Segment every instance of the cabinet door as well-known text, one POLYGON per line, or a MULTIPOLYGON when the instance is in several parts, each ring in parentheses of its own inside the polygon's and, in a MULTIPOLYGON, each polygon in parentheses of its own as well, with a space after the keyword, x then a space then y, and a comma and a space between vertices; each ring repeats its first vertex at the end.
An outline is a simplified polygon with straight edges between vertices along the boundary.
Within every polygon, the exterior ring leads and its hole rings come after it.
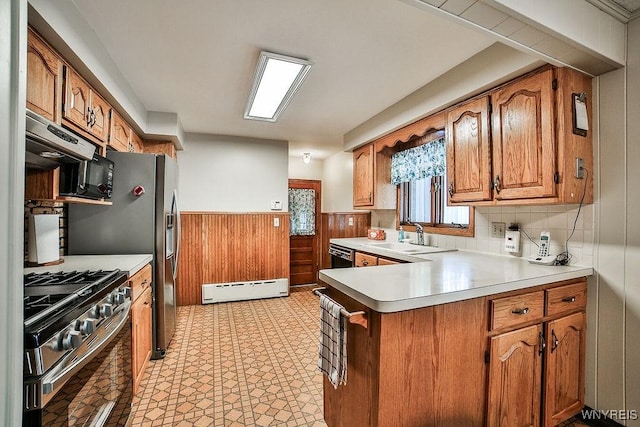
MULTIPOLYGON (((89 119, 89 132, 99 140, 103 142, 107 141, 109 129, 110 105, 93 90, 91 93, 91 109, 89 119)), ((128 152, 128 140, 127 142, 127 150, 128 152)))
POLYGON ((447 148, 447 167, 449 202, 463 202, 491 200, 490 132, 489 111, 489 97, 487 96, 461 105, 447 112, 446 134, 447 148))
POLYGON ((62 62, 51 49, 29 29, 27 41, 27 74, 26 97, 26 107, 54 122, 60 123, 59 105, 61 104, 61 78, 62 62))
POLYGON ((147 288, 139 298, 133 303, 131 308, 132 330, 132 369, 134 394, 137 393, 146 365, 151 355, 151 335, 152 331, 151 326, 151 289, 147 288))
POLYGON ((108 144, 114 149, 118 151, 125 152, 129 152, 131 133, 131 129, 121 116, 114 111, 111 112, 111 130, 109 133, 108 144))
POLYGON ((580 312, 547 323, 547 355, 545 377, 544 426, 554 426, 573 416, 583 408, 584 396, 585 338, 585 312, 580 312))
POLYGON ((377 263, 377 265, 392 265, 401 263, 402 262, 394 260, 383 258, 378 258, 377 263))
POLYGON ((493 109, 492 116, 492 129, 494 197, 499 200, 511 199, 550 197, 556 195, 556 186, 554 182, 554 175, 556 171, 556 154, 554 118, 553 70, 546 71, 518 81, 492 93, 491 100, 493 109))
POLYGON ((131 134, 131 140, 129 148, 129 151, 133 152, 140 153, 144 152, 144 144, 142 140, 136 133, 132 131, 131 134))
POLYGON ((541 383, 541 359, 542 325, 535 325, 496 336, 491 338, 489 372, 487 425, 494 427, 510 427, 539 426, 541 383))
POLYGON ((83 130, 87 130, 90 107, 90 88, 87 83, 82 80, 70 67, 65 67, 66 72, 65 79, 65 90, 63 118, 77 126, 83 130))
POLYGON ((353 190, 354 206, 358 207, 367 206, 372 206, 374 203, 374 145, 370 144, 355 151, 354 152, 354 160, 353 164, 354 168, 353 174, 354 180, 353 190))

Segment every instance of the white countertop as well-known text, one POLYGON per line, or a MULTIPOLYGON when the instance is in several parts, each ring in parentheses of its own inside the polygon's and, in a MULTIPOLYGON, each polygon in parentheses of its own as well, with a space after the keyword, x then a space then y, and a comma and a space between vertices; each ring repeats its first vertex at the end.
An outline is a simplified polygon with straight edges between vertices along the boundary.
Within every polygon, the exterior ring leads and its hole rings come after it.
MULTIPOLYGON (((530 264, 527 259, 461 250, 454 252, 448 252, 411 256, 425 262, 418 262, 384 266, 320 270, 319 279, 377 312, 387 313, 408 310, 479 297, 592 275, 593 267, 569 266, 547 266, 530 264)), ((334 242, 340 244, 344 241, 353 239, 339 239, 334 242)))
POLYGON ((24 268, 24 274, 35 272, 37 273, 48 272, 71 271, 96 270, 100 269, 105 270, 121 269, 120 270, 128 273, 129 278, 143 267, 152 261, 153 257, 151 254, 134 254, 132 255, 83 255, 65 256, 63 263, 51 266, 33 267, 24 268))
POLYGON ((402 243, 389 240, 373 240, 366 238, 337 238, 330 239, 330 243, 356 250, 409 262, 416 262, 425 261, 426 258, 433 253, 447 252, 456 251, 456 249, 449 249, 432 246, 423 246, 411 244, 407 242, 402 243))

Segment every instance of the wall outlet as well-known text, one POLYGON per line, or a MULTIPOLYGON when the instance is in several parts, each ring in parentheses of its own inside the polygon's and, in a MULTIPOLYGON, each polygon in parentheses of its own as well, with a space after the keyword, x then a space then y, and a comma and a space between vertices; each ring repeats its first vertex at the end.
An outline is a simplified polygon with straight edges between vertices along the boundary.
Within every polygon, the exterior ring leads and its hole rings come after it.
POLYGON ((348 224, 349 226, 353 226, 354 224, 354 219, 353 217, 349 217, 348 220, 348 224))
POLYGON ((505 236, 505 229, 506 224, 502 222, 492 222, 491 225, 491 237, 498 238, 504 238, 505 236))
POLYGON ((274 217, 273 219, 273 223, 274 227, 279 227, 280 223, 280 219, 278 217, 274 217))

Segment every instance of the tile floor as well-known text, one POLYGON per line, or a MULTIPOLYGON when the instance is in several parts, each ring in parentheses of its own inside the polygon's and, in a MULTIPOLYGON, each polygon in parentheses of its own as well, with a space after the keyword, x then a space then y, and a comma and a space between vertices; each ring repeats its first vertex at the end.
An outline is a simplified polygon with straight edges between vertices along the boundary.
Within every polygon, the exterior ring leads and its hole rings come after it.
POLYGON ((164 359, 150 362, 135 400, 132 426, 324 426, 322 407, 322 378, 316 367, 318 315, 318 300, 307 287, 291 293, 290 298, 283 298, 194 306, 179 307, 176 333, 164 359))
MULTIPOLYGON (((293 289, 289 298, 283 298, 194 306, 179 307, 176 334, 164 359, 150 362, 142 382, 140 392, 133 400, 132 426, 226 426, 324 426, 322 404, 322 378, 316 369, 318 300, 310 291, 311 287, 293 289)), ((569 420, 560 427, 580 427, 588 425, 576 420, 569 420)))

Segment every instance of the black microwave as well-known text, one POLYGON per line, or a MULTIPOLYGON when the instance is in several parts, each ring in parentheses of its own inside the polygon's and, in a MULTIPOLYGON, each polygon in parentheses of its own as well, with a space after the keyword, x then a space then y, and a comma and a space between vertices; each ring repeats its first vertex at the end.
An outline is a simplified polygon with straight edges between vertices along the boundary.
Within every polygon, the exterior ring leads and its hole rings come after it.
POLYGON ((114 162, 100 155, 94 154, 92 160, 63 164, 60 169, 59 192, 60 196, 69 196, 96 199, 107 199, 111 198, 113 187, 113 180, 114 162))

